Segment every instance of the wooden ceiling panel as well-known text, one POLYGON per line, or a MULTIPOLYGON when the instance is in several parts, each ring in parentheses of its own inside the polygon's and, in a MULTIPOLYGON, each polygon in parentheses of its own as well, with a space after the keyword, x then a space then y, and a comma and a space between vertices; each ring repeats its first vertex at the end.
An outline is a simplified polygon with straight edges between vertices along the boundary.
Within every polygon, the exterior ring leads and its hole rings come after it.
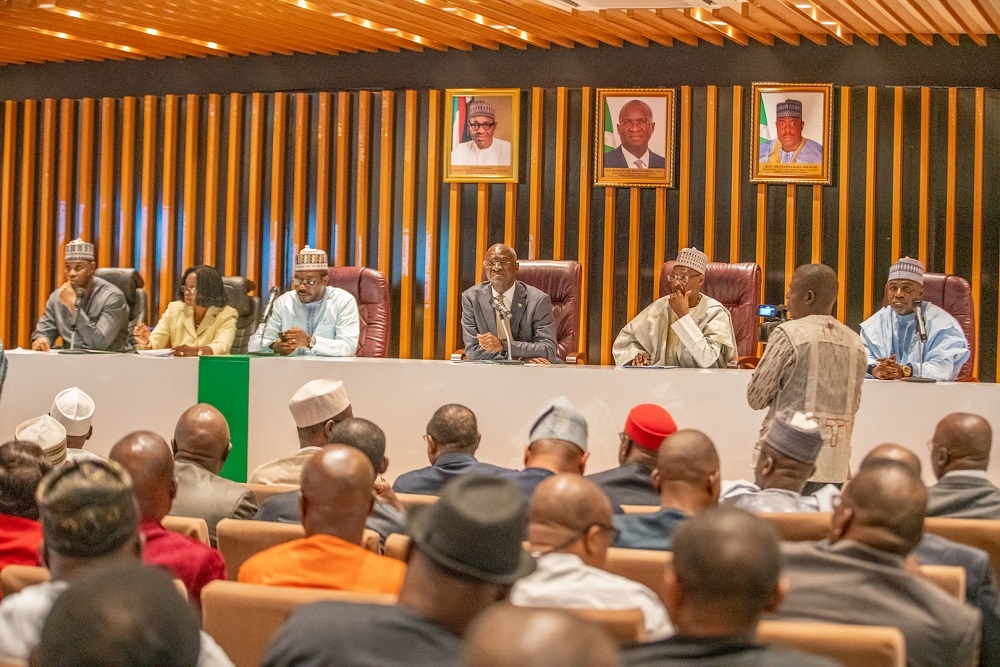
POLYGON ((982 46, 1000 30, 1000 11, 995 0, 745 0, 709 11, 698 8, 587 9, 601 0, 580 0, 580 8, 563 7, 553 0, 129 0, 4 0, 0 5, 0 64, 97 60, 314 53, 488 49, 562 46, 569 48, 650 44, 723 45, 727 40, 743 46, 753 41, 773 46, 775 39, 798 46, 802 38, 821 45, 835 40, 851 45, 856 37, 873 46, 884 38, 905 46, 909 36, 926 45, 937 36, 956 46, 963 35, 982 46))

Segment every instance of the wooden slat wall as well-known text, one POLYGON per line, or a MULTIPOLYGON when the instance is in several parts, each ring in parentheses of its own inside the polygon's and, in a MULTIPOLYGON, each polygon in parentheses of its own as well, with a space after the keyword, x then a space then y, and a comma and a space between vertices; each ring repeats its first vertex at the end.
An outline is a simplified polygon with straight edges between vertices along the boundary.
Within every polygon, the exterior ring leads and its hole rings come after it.
MULTIPOLYGON (((1000 174, 1000 89, 846 87, 835 89, 834 185, 825 187, 750 184, 746 172, 751 153, 751 98, 743 87, 679 89, 677 190, 604 189, 592 187, 593 89, 524 89, 521 126, 525 181, 518 185, 441 184, 443 111, 441 90, 250 94, 8 102, 0 110, 0 300, 12 305, 0 315, 0 335, 8 347, 24 346, 48 294, 62 279, 62 246, 75 234, 97 241, 101 263, 138 266, 150 291, 153 321, 174 296, 174 286, 187 264, 210 263, 254 279, 260 292, 291 279, 290 256, 306 242, 327 249, 335 262, 374 265, 390 275, 393 303, 393 355, 441 359, 460 345, 460 292, 480 279, 482 253, 492 242, 510 241, 521 257, 576 257, 585 269, 584 341, 591 363, 609 363, 611 343, 630 315, 649 304, 656 292, 660 265, 686 243, 706 248, 720 261, 757 261, 765 270, 764 301, 782 302, 790 269, 803 262, 822 261, 838 269, 842 280, 837 314, 852 327, 880 305, 888 265, 902 253, 922 258, 932 272, 950 269, 971 280, 980 342, 999 341, 1000 232, 982 225, 1000 216, 1000 193, 989 186, 1000 174)), ((992 382, 1000 361, 990 343, 979 350, 978 375, 992 382)))

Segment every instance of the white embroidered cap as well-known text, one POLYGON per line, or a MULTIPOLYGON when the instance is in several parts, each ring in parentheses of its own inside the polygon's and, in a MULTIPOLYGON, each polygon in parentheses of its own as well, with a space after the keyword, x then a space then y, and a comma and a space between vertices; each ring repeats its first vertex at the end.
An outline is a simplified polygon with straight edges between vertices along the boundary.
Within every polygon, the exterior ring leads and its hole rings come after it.
POLYGON ((58 393, 50 410, 49 415, 61 423, 65 429, 68 436, 85 436, 91 428, 92 419, 95 409, 95 404, 91 397, 76 386, 62 391, 58 393))
POLYGON ((311 248, 307 245, 297 254, 293 270, 298 271, 327 271, 328 267, 328 257, 326 251, 311 248))
POLYGON ((43 451, 54 466, 58 466, 66 461, 66 430, 58 421, 47 414, 42 416, 30 419, 17 426, 15 430, 15 440, 21 442, 29 442, 37 444, 43 451))
POLYGON ((693 247, 691 248, 684 248, 680 250, 675 261, 675 266, 684 266, 700 274, 704 274, 709 260, 706 254, 693 247))
POLYGON ((310 381, 297 390, 289 402, 289 408, 297 427, 304 428, 328 421, 348 408, 350 404, 343 382, 332 378, 324 378, 310 381))
POLYGON ((80 237, 66 244, 64 261, 79 260, 88 260, 93 261, 96 259, 95 250, 95 246, 91 243, 83 241, 80 237))

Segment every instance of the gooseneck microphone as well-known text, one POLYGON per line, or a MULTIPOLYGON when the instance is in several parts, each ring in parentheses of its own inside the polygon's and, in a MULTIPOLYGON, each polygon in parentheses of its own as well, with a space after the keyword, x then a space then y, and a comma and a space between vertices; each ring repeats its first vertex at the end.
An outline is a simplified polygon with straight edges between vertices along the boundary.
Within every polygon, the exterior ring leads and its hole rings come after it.
POLYGON ((74 291, 76 296, 73 315, 70 324, 71 331, 70 350, 75 350, 75 339, 77 328, 79 314, 83 306, 83 302, 85 297, 85 290, 81 287, 76 287, 74 291))
POLYGON ((923 310, 923 305, 922 301, 917 300, 912 303, 914 309, 917 333, 922 343, 926 343, 927 339, 927 335, 925 318, 923 310))
POLYGON ((499 316, 507 334, 507 357, 509 361, 513 361, 512 352, 512 342, 513 338, 509 323, 511 316, 511 312, 502 303, 498 296, 493 296, 490 302, 497 314, 499 316))
POLYGON ((277 285, 273 285, 269 291, 269 295, 262 320, 262 324, 260 330, 260 344, 262 345, 266 327, 273 310, 275 301, 280 294, 280 290, 277 285))

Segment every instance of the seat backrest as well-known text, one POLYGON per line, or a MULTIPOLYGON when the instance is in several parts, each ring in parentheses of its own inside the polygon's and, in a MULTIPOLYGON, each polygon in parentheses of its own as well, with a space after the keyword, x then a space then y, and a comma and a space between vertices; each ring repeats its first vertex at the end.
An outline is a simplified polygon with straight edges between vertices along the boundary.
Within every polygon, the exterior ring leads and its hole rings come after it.
MULTIPOLYGON (((963 278, 957 275, 940 273, 924 273, 923 299, 945 310, 959 322, 968 341, 970 356, 959 372, 958 380, 972 379, 974 364, 977 352, 975 315, 970 284, 963 278)), ((887 282, 884 291, 883 306, 888 305, 890 299, 887 282)))
POLYGON ((988 554, 995 576, 1000 580, 1000 520, 970 519, 964 519, 941 517, 927 517, 924 523, 925 532, 935 534, 956 542, 984 550, 988 554))
POLYGON ((291 491, 297 491, 300 487, 296 485, 285 485, 257 484, 249 483, 245 485, 255 494, 258 504, 263 504, 266 500, 272 496, 291 491))
POLYGON ((625 514, 649 514, 657 512, 662 508, 657 505, 621 505, 621 508, 625 514))
POLYGON ((49 581, 51 577, 49 570, 44 567, 21 565, 6 565, 0 572, 0 589, 4 598, 29 586, 49 581))
POLYGON ((246 354, 250 338, 257 329, 261 314, 261 301, 259 296, 250 296, 257 289, 254 282, 241 276, 224 276, 223 282, 228 304, 236 310, 238 314, 235 336, 230 350, 230 354, 246 354))
POLYGON ((203 518, 172 516, 169 515, 164 517, 161 523, 166 530, 180 534, 199 541, 207 546, 211 546, 209 539, 209 535, 207 523, 203 518))
POLYGON ((853 625, 812 622, 766 620, 759 623, 757 630, 757 640, 762 643, 771 644, 832 658, 841 664, 853 667, 906 667, 905 639, 901 631, 894 627, 853 625))
POLYGON ((397 533, 392 533, 386 538, 383 550, 383 555, 400 560, 405 561, 407 553, 410 547, 411 539, 408 535, 397 533))
POLYGON ((267 644, 296 607, 316 601, 329 600, 375 604, 394 604, 397 596, 382 594, 364 594, 322 589, 296 588, 265 586, 217 580, 209 583, 202 590, 201 597, 203 628, 222 648, 237 667, 256 667, 261 664, 267 644))
POLYGON ((140 322, 146 323, 150 321, 148 311, 148 296, 143 288, 144 280, 135 268, 97 268, 94 276, 104 279, 119 288, 124 293, 129 312, 129 332, 140 322))
POLYGON ((818 541, 828 537, 832 514, 824 512, 785 513, 781 512, 773 513, 759 513, 760 517, 769 520, 778 532, 781 541, 818 541))
POLYGON ((966 572, 964 567, 958 566, 934 565, 920 565, 919 569, 922 576, 933 583, 960 602, 964 602, 966 597, 966 572))
POLYGON ((439 497, 434 495, 416 494, 399 493, 395 495, 399 501, 408 509, 413 506, 420 505, 425 505, 432 504, 438 501, 439 497))
POLYGON ((371 268, 360 266, 328 267, 329 280, 328 285, 347 290, 357 301, 360 317, 360 332, 356 356, 361 357, 388 357, 391 339, 391 324, 392 318, 390 293, 387 279, 381 272, 371 268))
POLYGON ((304 537, 305 533, 301 524, 289 524, 264 521, 227 519, 220 520, 217 526, 217 540, 218 548, 225 560, 229 579, 235 581, 240 568, 245 561, 255 554, 278 544, 304 537))
POLYGON ((662 551, 618 548, 613 547, 608 549, 606 561, 602 568, 607 571, 627 578, 645 585, 658 595, 661 601, 665 601, 666 597, 664 578, 664 570, 667 564, 672 561, 672 552, 662 551))
MULTIPOLYGON (((761 300, 762 272, 760 265, 752 262, 738 263, 709 262, 706 268, 702 292, 724 304, 730 312, 739 356, 755 355, 758 339, 758 327, 759 323, 758 308, 761 300)), ((674 260, 664 263, 660 274, 658 296, 661 298, 669 293, 670 287, 667 278, 673 268, 674 260)))
POLYGON ((558 611, 567 612, 601 626, 618 644, 624 645, 647 641, 643 614, 640 608, 613 609, 581 608, 559 608, 558 611))

